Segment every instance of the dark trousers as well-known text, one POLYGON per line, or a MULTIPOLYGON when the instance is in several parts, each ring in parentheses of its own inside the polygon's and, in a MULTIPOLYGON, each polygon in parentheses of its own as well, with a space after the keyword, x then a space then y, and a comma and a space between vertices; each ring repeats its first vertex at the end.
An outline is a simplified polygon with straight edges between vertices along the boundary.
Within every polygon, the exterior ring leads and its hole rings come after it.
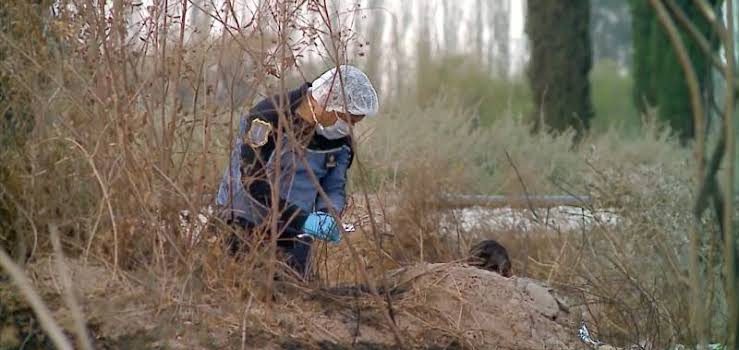
MULTIPOLYGON (((277 239, 277 245, 278 253, 282 253, 285 258, 285 263, 302 279, 307 279, 310 272, 310 261, 312 242, 312 237, 297 237, 297 233, 288 232, 284 232, 282 236, 277 239)), ((236 218, 235 222, 228 222, 232 226, 236 226, 243 233, 243 237, 239 237, 232 233, 227 242, 227 245, 230 255, 236 255, 240 253, 245 253, 248 247, 244 242, 249 239, 250 234, 255 228, 253 224, 241 218, 236 218)))

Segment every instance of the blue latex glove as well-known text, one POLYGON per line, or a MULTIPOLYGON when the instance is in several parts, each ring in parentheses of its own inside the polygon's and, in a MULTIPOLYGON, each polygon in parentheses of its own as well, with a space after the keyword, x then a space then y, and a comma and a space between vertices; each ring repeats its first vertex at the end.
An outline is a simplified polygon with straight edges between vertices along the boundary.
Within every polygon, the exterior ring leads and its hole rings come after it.
POLYGON ((303 226, 303 231, 307 234, 317 239, 324 240, 333 243, 338 243, 341 239, 340 231, 336 222, 332 216, 326 213, 318 211, 310 214, 309 215, 303 226))

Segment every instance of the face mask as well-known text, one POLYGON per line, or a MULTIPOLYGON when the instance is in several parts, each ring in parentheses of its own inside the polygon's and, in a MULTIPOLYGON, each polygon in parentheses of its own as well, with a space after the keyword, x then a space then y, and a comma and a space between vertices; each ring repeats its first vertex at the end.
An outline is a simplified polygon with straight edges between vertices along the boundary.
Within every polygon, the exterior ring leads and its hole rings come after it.
POLYGON ((316 132, 320 135, 324 136, 325 138, 333 140, 342 138, 350 134, 350 130, 351 128, 349 124, 341 118, 337 118, 336 122, 331 126, 325 127, 319 123, 317 119, 311 102, 308 99, 309 107, 310 107, 312 116, 317 128, 316 132))
POLYGON ((323 136, 328 139, 332 139, 333 140, 342 138, 348 136, 351 132, 349 123, 338 117, 336 121, 333 125, 326 127, 322 126, 320 123, 316 123, 318 128, 317 129, 317 133, 323 136))

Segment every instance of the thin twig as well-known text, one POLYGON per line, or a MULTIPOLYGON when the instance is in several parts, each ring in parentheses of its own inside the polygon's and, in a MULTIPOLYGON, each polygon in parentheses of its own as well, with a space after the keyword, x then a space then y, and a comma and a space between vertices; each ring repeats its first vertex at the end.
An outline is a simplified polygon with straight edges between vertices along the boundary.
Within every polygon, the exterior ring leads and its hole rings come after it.
POLYGON ((253 299, 253 294, 250 294, 248 301, 243 313, 243 317, 241 333, 242 342, 241 343, 241 350, 245 350, 246 348, 246 333, 247 319, 248 313, 251 307, 253 299))
MULTIPOLYGON (((118 242, 118 233, 116 220, 107 186, 103 181, 102 177, 98 170, 93 158, 82 145, 75 140, 70 138, 65 138, 64 140, 74 145, 84 156, 91 168, 97 180, 104 198, 106 202, 111 222, 113 233, 114 254, 113 271, 114 276, 117 276, 119 266, 118 261, 119 257, 118 242)), ((93 237, 91 234, 90 241, 93 237)))
POLYGON ((56 255, 58 272, 62 281, 62 288, 65 301, 71 313, 77 333, 79 343, 82 349, 87 350, 92 350, 93 348, 87 328, 85 324, 85 318, 83 314, 82 309, 74 294, 73 285, 65 259, 60 241, 58 229, 56 225, 50 224, 49 229, 52 244, 56 255))
POLYGON ((61 328, 53 318, 51 312, 44 303, 41 298, 32 286, 20 268, 15 264, 2 247, 0 247, 0 265, 10 276, 30 305, 39 320, 41 327, 49 336, 51 340, 58 349, 65 350, 72 350, 73 346, 65 336, 61 328))
MULTIPOLYGON (((533 215, 536 222, 541 222, 537 213, 531 201, 529 196, 529 192, 525 183, 519 171, 512 158, 507 150, 505 150, 506 157, 510 164, 513 168, 522 187, 526 200, 528 206, 533 215)), ((529 256, 529 239, 528 228, 524 231, 526 232, 525 237, 526 243, 524 246, 524 252, 525 256, 529 256)), ((528 260, 525 260, 523 270, 524 274, 528 273, 528 260)))
POLYGON ((29 256, 29 260, 34 255, 37 248, 39 235, 36 224, 32 217, 26 209, 19 204, 2 183, 0 183, 0 198, 6 197, 26 219, 31 227, 33 234, 33 247, 29 256))
POLYGON ((532 212, 536 220, 540 222, 540 219, 536 211, 530 198, 530 195, 526 185, 517 167, 512 158, 507 150, 505 150, 505 154, 507 159, 514 170, 521 185, 523 190, 526 201, 530 211, 532 212))

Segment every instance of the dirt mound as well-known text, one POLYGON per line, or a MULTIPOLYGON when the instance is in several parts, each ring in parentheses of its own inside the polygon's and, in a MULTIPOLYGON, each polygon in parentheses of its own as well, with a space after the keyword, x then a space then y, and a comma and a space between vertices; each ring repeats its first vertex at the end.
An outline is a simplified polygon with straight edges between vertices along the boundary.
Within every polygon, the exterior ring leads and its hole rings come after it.
MULTIPOLYGON (((405 339, 423 339, 430 345, 441 346, 446 339, 464 348, 498 349, 576 349, 583 346, 577 339, 577 317, 571 314, 568 307, 547 288, 532 280, 517 277, 505 278, 495 273, 459 264, 420 264, 391 272, 388 277, 392 284, 388 289, 394 292, 394 303, 399 311, 395 320, 405 339)), ((379 342, 392 341, 391 333, 380 332, 380 340, 373 331, 356 337, 353 341, 370 341, 379 342)), ((325 324, 326 329, 339 329, 338 325, 325 324)))
MULTIPOLYGON (((398 349, 398 339, 409 348, 440 349, 576 349, 585 348, 576 337, 579 319, 551 291, 535 281, 520 277, 505 278, 495 273, 462 264, 419 264, 388 272, 384 284, 379 285, 381 298, 372 296, 366 287, 344 286, 308 289, 290 284, 278 285, 270 304, 249 296, 246 300, 230 299, 207 290, 192 290, 193 301, 186 306, 173 300, 152 282, 126 287, 110 279, 107 270, 70 262, 95 343, 106 349, 125 348, 134 343, 137 348, 207 349, 214 348, 278 349, 398 349)), ((48 300, 60 291, 47 264, 40 264, 33 273, 38 287, 45 291, 48 300)), ((62 306, 54 315, 64 328, 72 330, 66 311, 62 306)))
MULTIPOLYGON (((388 284, 380 287, 381 294, 387 292, 388 298, 370 308, 371 298, 367 288, 346 286, 325 289, 305 301, 314 304, 308 320, 313 326, 305 330, 320 344, 374 344, 375 348, 392 348, 396 343, 392 329, 383 314, 390 306, 393 310, 396 330, 404 343, 429 348, 526 349, 576 349, 584 347, 576 337, 578 318, 571 314, 568 307, 547 288, 536 282, 525 278, 505 278, 495 273, 461 264, 444 263, 440 264, 419 264, 390 272, 387 278, 388 284), (358 299, 365 303, 363 308, 357 304, 358 299), (322 330, 315 333, 309 329, 322 330)), ((322 345, 317 348, 330 348, 322 345)))

